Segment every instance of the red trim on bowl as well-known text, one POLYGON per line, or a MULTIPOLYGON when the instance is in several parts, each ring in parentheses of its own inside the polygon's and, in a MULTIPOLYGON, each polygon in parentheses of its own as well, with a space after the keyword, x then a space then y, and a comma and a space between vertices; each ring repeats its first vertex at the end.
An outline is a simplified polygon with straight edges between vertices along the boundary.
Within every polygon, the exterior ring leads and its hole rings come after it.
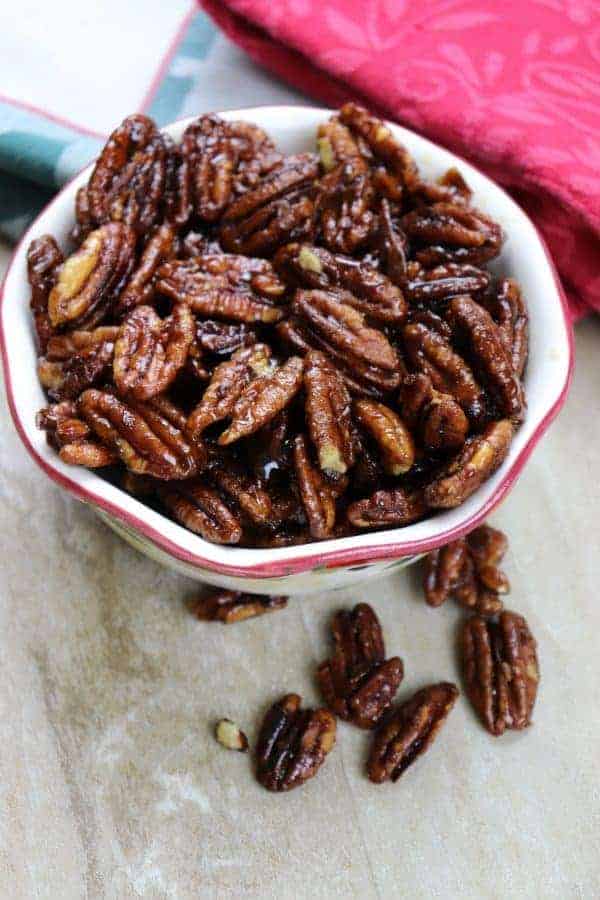
MULTIPOLYGON (((142 535, 173 558, 198 568, 204 568, 223 575, 256 578, 278 577, 305 572, 317 566, 331 568, 347 565, 355 565, 387 559, 396 559, 415 554, 421 554, 452 541, 469 532, 485 519, 502 500, 516 481, 536 445, 564 404, 571 383, 574 363, 574 341, 567 301, 555 267, 544 240, 531 220, 523 213, 536 232, 548 261, 560 302, 568 349, 568 368, 563 386, 556 400, 539 424, 492 495, 478 511, 458 525, 432 537, 383 545, 376 543, 353 548, 326 551, 327 542, 314 545, 315 550, 304 553, 297 557, 244 565, 220 563, 189 551, 171 541, 140 518, 83 486, 57 470, 40 455, 29 441, 15 404, 7 351, 7 343, 2 314, 6 284, 18 250, 27 240, 38 219, 27 229, 16 248, 0 288, 0 348, 9 409, 17 431, 28 452, 41 469, 54 481, 81 501, 95 505, 142 535)), ((44 208, 40 214, 47 211, 56 202, 78 176, 76 174, 44 208)), ((373 538, 390 532, 372 532, 373 538)), ((499 186, 494 187, 506 194, 499 186)))

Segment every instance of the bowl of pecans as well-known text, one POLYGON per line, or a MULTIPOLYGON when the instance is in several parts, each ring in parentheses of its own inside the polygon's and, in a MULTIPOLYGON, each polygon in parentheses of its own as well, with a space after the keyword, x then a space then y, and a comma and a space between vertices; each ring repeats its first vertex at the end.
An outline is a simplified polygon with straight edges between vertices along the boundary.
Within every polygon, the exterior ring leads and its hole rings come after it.
POLYGON ((3 285, 0 329, 6 387, 12 417, 26 450, 52 479, 92 508, 137 549, 189 576, 230 589, 289 594, 339 587, 400 566, 473 530, 509 492, 533 449, 565 400, 572 367, 572 336, 564 298, 550 258, 533 224, 507 194, 473 167, 442 148, 349 102, 337 112, 307 107, 261 107, 177 122, 161 131, 145 115, 130 116, 113 132, 97 161, 71 180, 34 222, 16 250, 3 285))

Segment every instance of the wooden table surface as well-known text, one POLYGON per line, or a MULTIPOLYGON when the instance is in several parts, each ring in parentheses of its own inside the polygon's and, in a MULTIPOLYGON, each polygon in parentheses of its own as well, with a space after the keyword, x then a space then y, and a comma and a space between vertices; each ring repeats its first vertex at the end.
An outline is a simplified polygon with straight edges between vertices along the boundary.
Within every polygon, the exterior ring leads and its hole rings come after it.
POLYGON ((368 736, 341 723, 336 748, 318 777, 290 795, 270 795, 254 781, 249 756, 224 751, 211 737, 214 719, 229 715, 253 738, 264 707, 284 692, 295 691, 315 702, 314 668, 327 652, 327 622, 335 608, 362 600, 372 602, 382 621, 389 651, 405 658, 404 696, 430 680, 459 680, 454 643, 461 613, 457 608, 428 609, 422 601, 416 569, 341 592, 296 599, 283 612, 231 627, 194 621, 183 603, 198 587, 142 557, 109 531, 89 509, 69 498, 34 466, 18 440, 2 397, 0 416, 0 511, 3 539, 0 572, 0 897, 12 900, 91 898, 369 898, 598 898, 600 894, 600 696, 600 524, 600 365, 600 319, 592 318, 576 327, 577 370, 568 404, 493 521, 509 533, 511 544, 506 566, 513 588, 508 605, 526 616, 539 642, 542 681, 532 729, 493 740, 480 726, 462 698, 431 751, 396 785, 371 786, 363 772, 368 736))

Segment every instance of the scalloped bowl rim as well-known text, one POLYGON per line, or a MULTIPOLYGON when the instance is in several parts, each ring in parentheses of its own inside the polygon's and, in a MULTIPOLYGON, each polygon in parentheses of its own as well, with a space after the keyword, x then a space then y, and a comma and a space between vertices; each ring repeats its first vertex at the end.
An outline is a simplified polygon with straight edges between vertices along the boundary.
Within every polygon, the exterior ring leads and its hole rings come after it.
MULTIPOLYGON (((319 565, 329 568, 420 554, 460 537, 485 519, 511 489, 533 450, 567 398, 573 367, 573 339, 567 303, 557 274, 545 244, 530 219, 500 187, 459 156, 390 121, 389 126, 408 147, 427 174, 438 174, 456 163, 474 190, 475 203, 499 218, 508 236, 502 257, 511 249, 514 264, 509 273, 520 267, 520 281, 532 279, 538 286, 533 296, 526 292, 532 324, 530 365, 526 374, 526 384, 531 381, 533 369, 543 397, 530 405, 525 422, 513 441, 509 455, 500 470, 459 508, 442 512, 415 525, 291 547, 272 549, 227 547, 211 544, 136 500, 92 471, 66 466, 46 443, 43 435, 35 427, 35 412, 45 401, 35 372, 33 331, 29 317, 25 254, 30 241, 44 232, 62 232, 63 239, 73 218, 73 203, 76 190, 89 176, 93 161, 67 183, 30 225, 15 250, 0 292, 0 344, 9 409, 19 435, 32 458, 50 478, 78 499, 105 511, 177 560, 227 576, 266 578, 305 572, 319 565), (549 347, 543 341, 542 329, 536 334, 536 320, 549 334, 549 347), (514 245, 517 238, 524 239, 525 252, 514 245)), ((286 152, 310 148, 316 124, 330 115, 332 110, 308 106, 263 106, 220 112, 221 116, 255 121, 271 133, 286 152)), ((194 116, 167 125, 164 130, 178 137, 194 116)))

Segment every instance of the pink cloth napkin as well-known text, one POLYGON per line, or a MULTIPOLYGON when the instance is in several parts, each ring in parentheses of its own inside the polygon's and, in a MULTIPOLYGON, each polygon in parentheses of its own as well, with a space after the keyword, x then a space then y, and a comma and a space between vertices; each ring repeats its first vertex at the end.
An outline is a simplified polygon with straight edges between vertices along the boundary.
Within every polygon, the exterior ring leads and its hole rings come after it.
POLYGON ((596 0, 322 0, 198 0, 224 31, 257 61, 306 92, 333 105, 351 97, 433 139, 475 163, 510 192, 535 221, 553 255, 568 295, 574 319, 600 306, 600 3, 596 0))

